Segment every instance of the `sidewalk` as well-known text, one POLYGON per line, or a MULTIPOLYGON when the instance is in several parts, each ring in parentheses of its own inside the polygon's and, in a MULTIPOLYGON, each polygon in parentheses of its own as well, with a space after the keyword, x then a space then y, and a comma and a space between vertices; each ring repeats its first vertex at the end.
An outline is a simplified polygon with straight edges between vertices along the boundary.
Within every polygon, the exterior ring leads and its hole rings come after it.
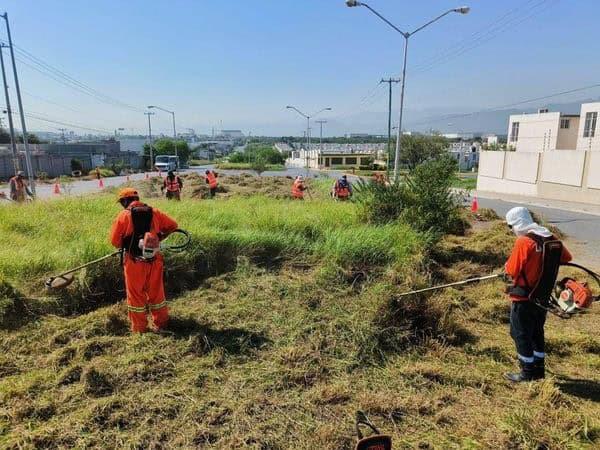
POLYGON ((508 194, 494 192, 480 191, 472 191, 472 195, 476 194, 479 198, 499 200, 507 202, 523 204, 540 207, 580 213, 600 216, 600 205, 596 205, 556 200, 552 200, 535 197, 531 197, 508 194))

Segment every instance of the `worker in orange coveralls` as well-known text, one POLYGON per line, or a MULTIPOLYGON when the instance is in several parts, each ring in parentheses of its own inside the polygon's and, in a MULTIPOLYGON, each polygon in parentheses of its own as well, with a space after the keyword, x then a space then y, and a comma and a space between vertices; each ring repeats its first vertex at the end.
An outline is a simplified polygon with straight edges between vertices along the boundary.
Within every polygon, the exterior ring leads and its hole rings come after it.
POLYGON ((173 219, 160 211, 140 202, 138 192, 132 188, 127 188, 120 191, 117 201, 125 208, 118 215, 113 223, 110 237, 112 245, 124 250, 124 271, 127 299, 128 314, 133 332, 146 332, 148 328, 147 317, 147 310, 151 313, 153 324, 152 331, 159 331, 167 325, 169 318, 168 309, 165 298, 163 278, 163 257, 160 253, 160 241, 177 229, 178 225, 173 219))

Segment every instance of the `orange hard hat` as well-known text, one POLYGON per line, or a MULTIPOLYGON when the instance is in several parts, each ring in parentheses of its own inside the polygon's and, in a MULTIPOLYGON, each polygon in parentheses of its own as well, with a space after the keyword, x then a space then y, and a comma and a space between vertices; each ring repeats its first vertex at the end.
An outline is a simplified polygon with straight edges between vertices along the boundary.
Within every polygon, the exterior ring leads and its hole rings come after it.
POLYGON ((118 195, 118 199, 117 201, 127 198, 139 197, 138 191, 136 189, 132 188, 125 188, 121 190, 120 190, 118 195))

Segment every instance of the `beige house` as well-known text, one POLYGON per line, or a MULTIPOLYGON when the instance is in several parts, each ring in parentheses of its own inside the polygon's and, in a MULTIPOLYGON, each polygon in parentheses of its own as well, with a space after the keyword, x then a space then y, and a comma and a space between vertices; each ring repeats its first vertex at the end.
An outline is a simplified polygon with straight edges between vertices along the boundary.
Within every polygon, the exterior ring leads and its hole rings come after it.
POLYGON ((577 145, 580 126, 580 115, 574 115, 562 114, 559 112, 552 112, 542 109, 538 113, 530 114, 511 115, 509 120, 508 137, 508 148, 521 152, 541 152, 549 150, 560 150, 575 149, 577 145))

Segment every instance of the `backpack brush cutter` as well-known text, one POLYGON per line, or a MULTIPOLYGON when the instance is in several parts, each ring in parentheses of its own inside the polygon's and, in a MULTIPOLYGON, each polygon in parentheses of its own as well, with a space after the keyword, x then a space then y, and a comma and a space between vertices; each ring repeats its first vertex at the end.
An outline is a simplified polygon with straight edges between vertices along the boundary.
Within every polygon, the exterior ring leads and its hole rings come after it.
MULTIPOLYGON (((555 277, 552 284, 552 288, 547 295, 542 295, 543 298, 529 298, 533 301, 540 307, 556 315, 561 318, 569 318, 578 313, 583 312, 590 308, 593 302, 600 301, 600 295, 594 296, 586 281, 578 281, 571 277, 565 277, 559 280, 555 277)), ((497 279, 505 279, 505 274, 493 274, 487 276, 472 278, 465 280, 412 291, 407 292, 397 295, 396 300, 412 295, 461 286, 478 282, 497 279)), ((560 266, 577 269, 585 273, 595 281, 600 289, 600 275, 585 267, 574 263, 565 263, 560 266)))
MULTIPOLYGON (((74 280, 73 273, 94 265, 118 255, 122 258, 124 249, 119 250, 71 269, 49 278, 45 282, 46 288, 50 290, 60 290, 65 288, 72 284, 74 280)), ((160 250, 174 253, 184 252, 191 243, 191 237, 186 230, 177 229, 168 236, 165 240, 160 243, 160 250)))

